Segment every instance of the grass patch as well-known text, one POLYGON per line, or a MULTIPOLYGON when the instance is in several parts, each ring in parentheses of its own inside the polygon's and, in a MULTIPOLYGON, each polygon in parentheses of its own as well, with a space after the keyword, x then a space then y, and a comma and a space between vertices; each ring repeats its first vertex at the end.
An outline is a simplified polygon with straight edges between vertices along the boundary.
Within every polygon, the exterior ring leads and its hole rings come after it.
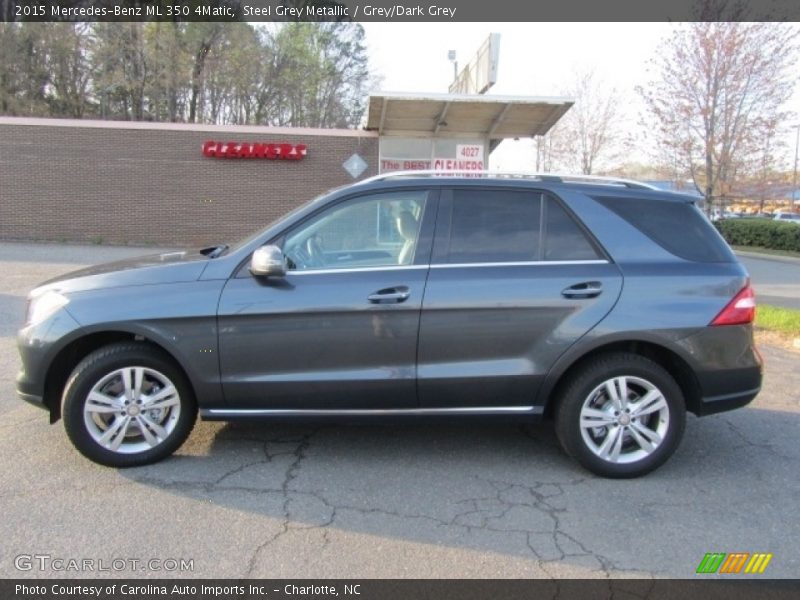
POLYGON ((755 246, 749 246, 734 245, 730 246, 736 251, 751 252, 762 254, 780 256, 784 256, 800 258, 800 252, 784 250, 778 250, 755 246))
POLYGON ((756 313, 755 325, 762 328, 795 337, 800 337, 800 310, 788 309, 769 305, 759 304, 756 313))

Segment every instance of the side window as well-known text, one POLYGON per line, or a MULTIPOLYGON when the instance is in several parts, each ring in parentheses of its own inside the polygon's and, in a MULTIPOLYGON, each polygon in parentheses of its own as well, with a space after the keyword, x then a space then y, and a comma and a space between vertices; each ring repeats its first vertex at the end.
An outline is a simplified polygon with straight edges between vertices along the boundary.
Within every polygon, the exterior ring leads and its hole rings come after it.
POLYGON ((290 270, 325 269, 405 265, 413 264, 421 220, 428 194, 425 190, 412 190, 400 192, 385 193, 351 199, 330 208, 303 223, 286 237, 283 247, 290 270))
POLYGON ((548 196, 546 204, 545 233, 544 253, 541 260, 550 261, 589 260, 603 258, 587 238, 579 226, 556 199, 548 196))
POLYGON ((596 201, 622 218, 669 252, 683 259, 698 262, 731 262, 735 260, 725 241, 706 217, 692 204, 683 201, 608 197, 594 196, 596 201))
POLYGON ((455 189, 453 193, 453 204, 450 228, 450 242, 447 263, 472 263, 530 261, 538 260, 540 240, 541 193, 516 191, 455 189))

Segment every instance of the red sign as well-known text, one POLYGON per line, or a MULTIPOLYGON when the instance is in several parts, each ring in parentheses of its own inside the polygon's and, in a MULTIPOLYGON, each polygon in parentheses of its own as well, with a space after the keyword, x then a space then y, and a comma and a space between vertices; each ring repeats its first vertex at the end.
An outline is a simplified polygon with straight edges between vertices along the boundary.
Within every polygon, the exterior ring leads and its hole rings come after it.
POLYGON ((460 171, 467 170, 484 170, 484 164, 482 160, 436 159, 434 162, 434 170, 460 171))
POLYGON ((307 155, 307 146, 303 144, 273 143, 264 143, 206 141, 202 147, 203 156, 218 158, 256 158, 272 160, 301 160, 307 155))

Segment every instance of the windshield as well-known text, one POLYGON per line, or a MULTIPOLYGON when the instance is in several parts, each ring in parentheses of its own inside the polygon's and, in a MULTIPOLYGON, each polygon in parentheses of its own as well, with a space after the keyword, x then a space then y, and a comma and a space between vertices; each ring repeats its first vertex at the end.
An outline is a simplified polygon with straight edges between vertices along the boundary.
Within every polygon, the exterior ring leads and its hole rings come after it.
POLYGON ((287 213, 281 216, 242 239, 231 245, 227 251, 234 252, 258 239, 263 233, 263 232, 271 227, 281 220, 289 218, 332 193, 346 186, 340 186, 328 190, 309 201, 304 203, 287 213))

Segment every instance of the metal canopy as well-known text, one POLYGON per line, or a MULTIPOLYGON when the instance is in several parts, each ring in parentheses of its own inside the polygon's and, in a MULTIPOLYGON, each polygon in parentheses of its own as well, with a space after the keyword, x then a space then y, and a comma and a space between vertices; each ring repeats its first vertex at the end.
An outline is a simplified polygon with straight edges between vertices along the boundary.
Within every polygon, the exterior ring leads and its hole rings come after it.
POLYGON ((573 99, 561 97, 491 96, 455 94, 423 94, 387 92, 370 95, 366 130, 377 131, 380 135, 433 136, 478 136, 496 140, 544 135, 566 112, 574 103, 573 99))

